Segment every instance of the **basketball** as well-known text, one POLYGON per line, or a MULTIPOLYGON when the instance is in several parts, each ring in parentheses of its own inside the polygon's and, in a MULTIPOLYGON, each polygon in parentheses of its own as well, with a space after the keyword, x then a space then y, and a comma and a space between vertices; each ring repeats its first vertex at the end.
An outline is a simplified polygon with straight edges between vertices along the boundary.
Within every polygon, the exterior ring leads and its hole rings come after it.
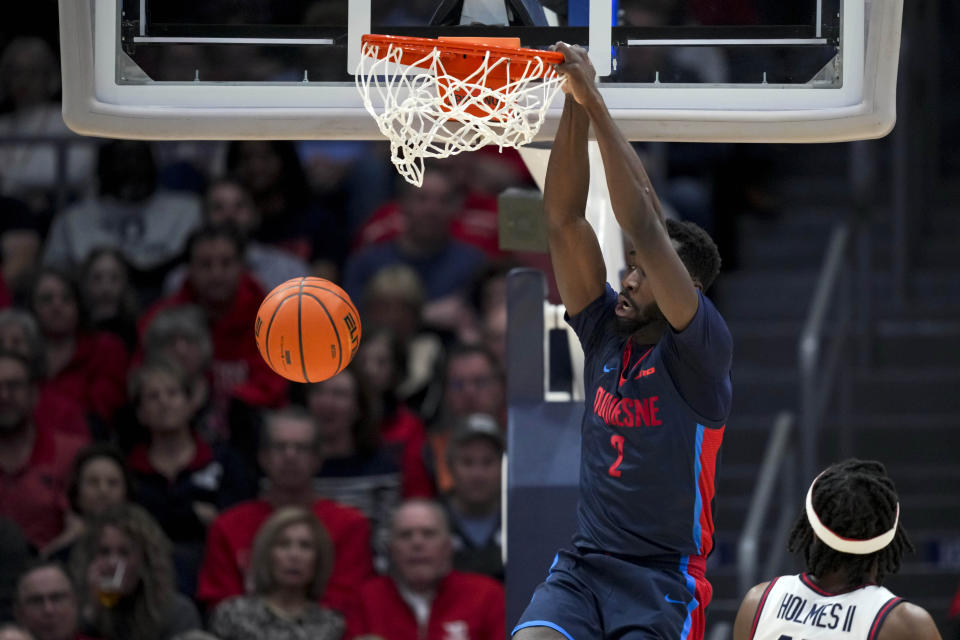
POLYGON ((305 383, 323 381, 339 373, 350 363, 358 348, 361 336, 361 325, 358 311, 350 298, 343 289, 327 280, 315 277, 302 277, 290 280, 278 286, 266 296, 258 311, 255 323, 254 334, 261 356, 276 373, 292 381, 305 383))

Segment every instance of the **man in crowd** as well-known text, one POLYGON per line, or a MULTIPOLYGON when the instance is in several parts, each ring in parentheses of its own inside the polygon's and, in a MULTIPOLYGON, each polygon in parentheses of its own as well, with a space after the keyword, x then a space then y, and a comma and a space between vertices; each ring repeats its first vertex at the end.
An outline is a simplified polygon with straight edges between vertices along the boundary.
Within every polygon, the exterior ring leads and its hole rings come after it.
POLYGON ((501 550, 501 466, 504 449, 504 440, 500 427, 491 416, 484 414, 472 414, 465 419, 452 436, 447 451, 447 460, 453 483, 450 493, 445 496, 444 503, 451 526, 454 551, 454 567, 458 570, 484 574, 502 581, 504 577, 501 550))
POLYGON ((322 600, 324 604, 349 616, 361 584, 373 574, 370 539, 370 524, 358 511, 323 498, 316 494, 312 478, 322 463, 317 426, 314 417, 302 409, 292 407, 267 415, 263 429, 258 456, 259 463, 266 476, 267 484, 259 499, 243 502, 225 511, 213 521, 208 532, 204 562, 199 574, 197 598, 209 608, 225 599, 245 592, 245 573, 248 567, 253 540, 257 531, 275 509, 286 506, 299 506, 311 509, 328 531, 335 550, 335 559, 332 573, 322 600))
MULTIPOLYGON (((218 179, 208 186, 204 199, 203 213, 205 223, 214 225, 233 224, 246 238, 245 264, 253 276, 267 292, 290 279, 310 274, 310 268, 305 261, 294 254, 279 247, 264 244, 253 239, 261 223, 261 214, 247 188, 237 180, 228 177, 218 179)), ((167 276, 164 286, 169 293, 180 288, 186 275, 186 269, 182 267, 174 270, 167 276)))
POLYGON ((469 311, 462 297, 477 270, 486 262, 486 256, 481 250, 451 237, 451 225, 461 209, 462 201, 449 175, 443 170, 431 168, 425 175, 422 187, 418 189, 406 184, 401 186, 399 205, 403 220, 402 232, 392 241, 367 247, 350 257, 344 268, 344 289, 356 300, 360 300, 367 284, 376 272, 385 266, 398 263, 410 266, 417 272, 425 287, 427 303, 423 310, 424 318, 429 325, 454 329, 469 311))
POLYGON ((37 428, 32 418, 38 392, 36 373, 29 362, 19 355, 8 351, 0 351, 0 514, 14 521, 22 530, 29 543, 37 550, 41 550, 63 530, 67 506, 66 487, 73 458, 85 443, 84 439, 50 430, 37 428))
POLYGON ((471 414, 480 413, 489 415, 500 421, 505 419, 505 400, 506 394, 504 374, 495 355, 480 345, 460 345, 452 348, 447 358, 444 380, 443 402, 437 418, 431 426, 429 437, 430 452, 428 457, 438 490, 442 492, 449 491, 452 486, 452 478, 448 469, 446 451, 452 430, 461 421, 471 414))
POLYGON ((502 585, 488 577, 452 570, 453 554, 450 531, 442 507, 433 501, 413 498, 401 505, 394 514, 389 534, 390 575, 372 579, 364 585, 361 594, 361 611, 352 631, 359 634, 371 634, 394 640, 440 640, 448 638, 468 638, 472 640, 503 640, 505 619, 505 597, 502 585))
POLYGON ((76 592, 72 583, 63 567, 54 562, 40 562, 27 569, 20 577, 16 584, 15 616, 18 623, 37 640, 86 640, 79 632, 79 610, 76 592))

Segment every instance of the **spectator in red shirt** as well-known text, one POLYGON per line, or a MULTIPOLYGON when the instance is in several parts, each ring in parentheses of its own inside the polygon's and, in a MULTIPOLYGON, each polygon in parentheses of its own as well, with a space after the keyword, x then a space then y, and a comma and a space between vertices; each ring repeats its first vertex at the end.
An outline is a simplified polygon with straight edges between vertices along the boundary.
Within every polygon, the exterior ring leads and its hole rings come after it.
POLYGON ((28 361, 18 354, 0 351, 0 513, 18 524, 31 545, 40 551, 63 530, 67 508, 66 487, 72 461, 85 442, 81 439, 52 431, 37 429, 32 417, 37 395, 36 378, 28 361))
MULTIPOLYGON (((533 187, 533 181, 519 153, 514 149, 489 146, 472 153, 454 155, 438 163, 451 177, 459 193, 463 194, 458 203, 458 210, 451 226, 451 235, 461 241, 479 248, 492 257, 501 255, 498 240, 498 195, 509 187, 533 187)), ((398 200, 393 200, 381 206, 373 212, 357 233, 353 241, 354 249, 392 240, 403 232, 405 221, 398 200)))
POLYGON ((61 565, 55 562, 44 561, 34 564, 21 574, 16 584, 15 616, 18 623, 36 640, 85 640, 86 636, 79 634, 79 609, 77 596, 73 584, 65 570, 61 565))
MULTIPOLYGON (((30 312, 12 308, 0 310, 0 348, 19 354, 29 361, 38 379, 42 379, 46 371, 46 352, 43 339, 36 321, 30 312)), ((80 403, 58 393, 55 388, 45 385, 41 385, 33 416, 34 422, 38 429, 61 432, 85 439, 90 438, 90 427, 80 403)))
POLYGON ((256 314, 266 293, 244 267, 244 239, 235 227, 227 225, 207 225, 195 232, 188 244, 187 254, 188 258, 187 279, 179 292, 159 302, 140 320, 141 335, 161 310, 184 305, 198 305, 205 314, 213 343, 213 401, 224 405, 233 397, 251 406, 276 408, 286 403, 288 386, 286 381, 270 369, 260 355, 252 335, 256 314))
POLYGON ((394 515, 390 531, 390 575, 374 578, 365 584, 361 593, 361 610, 353 630, 356 634, 375 634, 387 640, 443 640, 450 637, 468 638, 472 640, 502 640, 505 633, 505 595, 502 585, 489 577, 452 570, 453 552, 449 527, 442 508, 432 500, 414 499, 403 504, 394 515))
POLYGON ((266 416, 260 441, 259 462, 266 476, 266 486, 259 499, 243 502, 225 511, 213 521, 208 531, 204 560, 199 576, 197 598, 209 608, 229 597, 244 594, 253 540, 259 528, 277 508, 287 506, 299 506, 310 509, 329 532, 335 551, 333 571, 321 603, 344 614, 349 619, 361 584, 373 574, 369 522, 357 511, 320 497, 314 488, 314 476, 322 461, 318 426, 312 416, 303 409, 289 407, 266 416))
POLYGON ((44 338, 46 349, 47 380, 44 384, 45 390, 68 398, 79 404, 85 412, 105 425, 111 425, 115 411, 125 402, 125 386, 129 355, 122 341, 112 334, 86 330, 77 285, 67 274, 51 268, 43 268, 30 286, 29 303, 44 338))

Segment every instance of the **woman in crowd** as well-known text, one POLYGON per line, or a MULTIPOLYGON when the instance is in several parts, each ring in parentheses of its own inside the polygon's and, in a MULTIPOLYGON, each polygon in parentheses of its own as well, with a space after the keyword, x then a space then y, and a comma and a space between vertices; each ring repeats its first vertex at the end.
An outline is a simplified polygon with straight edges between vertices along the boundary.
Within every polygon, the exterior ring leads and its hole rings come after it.
POLYGON ((129 266, 121 251, 116 248, 102 247, 92 251, 83 262, 80 273, 80 283, 84 308, 91 325, 95 329, 111 333, 122 339, 129 351, 133 352, 136 346, 138 305, 137 294, 131 283, 129 266))
POLYGON ((259 413, 235 396, 213 393, 213 343, 203 311, 196 305, 180 305, 160 310, 145 329, 143 351, 146 360, 164 359, 177 364, 186 378, 189 399, 194 407, 193 425, 195 432, 209 444, 216 445, 227 442, 252 465, 256 464, 256 436, 259 425, 259 413))
POLYGON ((42 392, 53 392, 76 402, 88 416, 102 425, 111 425, 114 413, 124 403, 126 374, 129 362, 128 352, 121 340, 111 334, 87 330, 77 286, 66 273, 50 268, 43 268, 30 286, 29 304, 39 326, 46 348, 45 359, 47 378, 42 387, 42 392))
POLYGON ((399 374, 399 383, 396 387, 397 396, 424 418, 430 418, 438 412, 442 394, 442 383, 438 374, 442 367, 446 342, 454 342, 453 335, 443 335, 424 326, 423 313, 426 295, 422 281, 416 271, 407 265, 395 264, 383 267, 374 274, 366 286, 361 303, 366 334, 376 327, 388 328, 402 347, 407 367, 399 374))
POLYGON ((148 432, 148 442, 137 445, 129 454, 129 463, 136 485, 135 499, 156 518, 174 545, 174 558, 180 591, 194 593, 208 526, 222 509, 256 494, 256 483, 252 471, 241 464, 238 458, 227 449, 211 447, 193 431, 191 423, 195 410, 189 396, 189 380, 175 364, 161 359, 147 362, 131 374, 129 390, 138 423, 148 432))
POLYGON ((47 556, 66 564, 76 543, 87 530, 90 521, 110 509, 126 503, 132 492, 132 483, 129 471, 120 451, 110 444, 95 443, 82 450, 75 458, 67 490, 70 507, 66 520, 64 532, 47 547, 47 556))
POLYGON ((341 615, 318 605, 333 566, 334 550, 328 534, 313 514, 299 507, 287 507, 278 510, 260 527, 253 544, 248 587, 250 595, 233 598, 224 602, 213 611, 209 629, 223 640, 340 640, 346 626, 341 615))
POLYGON ((136 505, 124 504, 108 510, 94 521, 71 555, 71 569, 80 594, 83 634, 108 640, 168 640, 180 632, 201 627, 199 616, 192 602, 176 591, 170 544, 160 528, 145 510, 136 505))

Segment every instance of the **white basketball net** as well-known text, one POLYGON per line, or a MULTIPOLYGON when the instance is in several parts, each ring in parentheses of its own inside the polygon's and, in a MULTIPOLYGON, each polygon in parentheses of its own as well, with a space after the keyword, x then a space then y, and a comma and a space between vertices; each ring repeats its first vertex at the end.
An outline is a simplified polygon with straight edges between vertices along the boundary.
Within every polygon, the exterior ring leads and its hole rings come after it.
POLYGON ((464 78, 449 75, 444 68, 442 51, 436 48, 412 66, 401 65, 402 47, 390 43, 386 56, 378 58, 379 46, 365 42, 356 73, 356 83, 366 109, 375 119, 381 132, 391 142, 391 159, 400 174, 409 182, 417 186, 422 184, 425 158, 442 158, 494 144, 500 147, 519 147, 532 141, 543 123, 546 112, 565 79, 539 57, 510 64, 510 60, 487 52, 475 71, 464 78), (487 87, 484 82, 492 70, 507 72, 508 83, 502 87, 487 87))

